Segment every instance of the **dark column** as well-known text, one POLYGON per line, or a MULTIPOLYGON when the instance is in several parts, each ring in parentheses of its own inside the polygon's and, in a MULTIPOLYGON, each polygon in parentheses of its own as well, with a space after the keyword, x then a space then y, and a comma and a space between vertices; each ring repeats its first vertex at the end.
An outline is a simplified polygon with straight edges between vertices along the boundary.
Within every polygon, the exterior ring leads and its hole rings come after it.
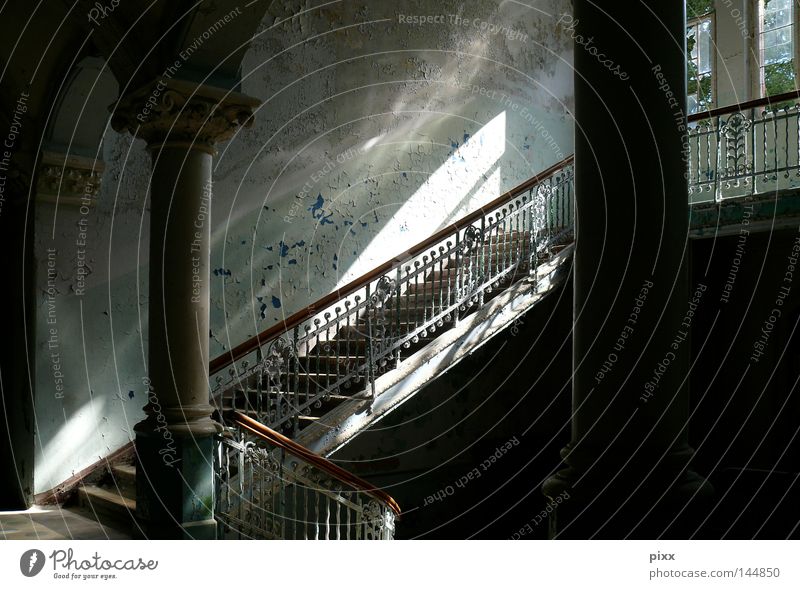
POLYGON ((146 140, 153 159, 151 189, 148 346, 150 389, 146 408, 147 418, 136 426, 137 478, 137 517, 141 518, 149 537, 210 539, 215 537, 213 461, 214 436, 222 427, 211 419, 208 376, 210 222, 213 144, 229 139, 240 125, 249 124, 257 99, 219 89, 172 80, 136 92, 117 103, 111 123, 119 130, 133 130, 146 140))
POLYGON ((26 510, 33 502, 34 478, 34 405, 33 401, 35 324, 36 295, 34 287, 36 274, 33 259, 33 206, 26 207, 27 187, 13 182, 4 170, 0 171, 0 238, 6 257, 7 284, 0 290, 0 306, 4 311, 4 322, 7 330, 0 346, 0 477, 3 482, 0 489, 0 510, 26 510))
POLYGON ((572 441, 561 453, 567 468, 546 481, 543 492, 552 499, 562 495, 551 524, 551 536, 568 538, 684 536, 693 533, 694 504, 707 499, 708 487, 687 469, 693 452, 687 444, 689 346, 687 312, 697 287, 688 285, 688 207, 683 140, 686 129, 685 104, 685 14, 682 0, 628 3, 617 0, 575 0, 574 16, 560 19, 575 40, 575 118, 576 246, 575 255, 572 441))

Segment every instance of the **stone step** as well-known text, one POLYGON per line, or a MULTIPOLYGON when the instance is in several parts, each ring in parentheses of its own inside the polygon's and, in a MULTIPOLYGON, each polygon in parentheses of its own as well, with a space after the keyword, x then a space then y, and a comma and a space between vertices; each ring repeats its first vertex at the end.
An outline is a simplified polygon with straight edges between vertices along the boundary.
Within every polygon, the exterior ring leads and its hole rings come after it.
POLYGON ((122 523, 131 524, 136 511, 136 501, 119 493, 116 489, 102 487, 90 484, 79 487, 78 492, 78 500, 79 506, 94 513, 101 520, 108 518, 122 523))
POLYGON ((112 465, 111 472, 112 477, 120 491, 124 496, 135 501, 136 489, 136 469, 135 465, 129 464, 112 465))

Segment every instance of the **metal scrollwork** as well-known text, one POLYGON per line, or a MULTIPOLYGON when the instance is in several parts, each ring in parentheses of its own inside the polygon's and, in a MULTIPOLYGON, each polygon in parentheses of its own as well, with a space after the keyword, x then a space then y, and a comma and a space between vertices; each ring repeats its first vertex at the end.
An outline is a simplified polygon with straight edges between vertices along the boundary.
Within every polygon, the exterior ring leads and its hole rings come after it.
POLYGON ((483 233, 480 228, 473 226, 469 226, 464 232, 461 243, 459 245, 459 252, 462 254, 467 254, 475 250, 478 244, 482 242, 483 238, 483 233))
POLYGON ((747 151, 747 135, 753 122, 741 113, 733 113, 722 126, 721 131, 725 141, 724 162, 720 175, 722 179, 733 179, 747 175, 752 167, 748 162, 747 151))

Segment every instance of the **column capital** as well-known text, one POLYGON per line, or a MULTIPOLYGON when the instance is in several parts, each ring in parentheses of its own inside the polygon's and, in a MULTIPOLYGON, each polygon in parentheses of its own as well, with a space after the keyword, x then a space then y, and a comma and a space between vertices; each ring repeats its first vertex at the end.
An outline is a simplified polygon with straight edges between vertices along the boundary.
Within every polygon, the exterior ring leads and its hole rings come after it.
POLYGON ((260 100, 243 94, 219 88, 176 79, 159 79, 123 97, 112 106, 111 126, 120 133, 128 132, 147 141, 152 150, 167 145, 177 145, 212 152, 214 143, 230 139, 238 129, 252 125, 254 109, 260 104, 260 100))

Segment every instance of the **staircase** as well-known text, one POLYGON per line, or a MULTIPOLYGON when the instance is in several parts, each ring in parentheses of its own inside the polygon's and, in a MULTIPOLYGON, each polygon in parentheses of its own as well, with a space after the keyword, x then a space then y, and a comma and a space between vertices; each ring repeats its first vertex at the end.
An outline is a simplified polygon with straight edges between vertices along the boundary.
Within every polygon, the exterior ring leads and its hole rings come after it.
POLYGON ((515 329, 515 322, 567 276, 573 236, 572 161, 570 157, 356 280, 211 362, 212 401, 226 430, 218 445, 216 513, 224 537, 269 538, 390 538, 399 508, 365 481, 354 481, 325 458, 501 332, 515 329))
POLYGON ((100 473, 99 477, 91 482, 86 481, 78 487, 75 501, 78 511, 83 512, 93 519, 100 521, 111 527, 135 536, 136 488, 136 468, 131 459, 124 459, 119 462, 110 465, 100 473))
POLYGON ((246 415, 321 454, 329 455, 354 435, 368 426, 514 321, 563 277, 562 267, 569 254, 572 235, 572 169, 570 157, 478 211, 444 229, 402 255, 382 265, 343 288, 211 362, 212 397, 222 421, 231 410, 246 415), (447 362, 435 361, 446 341, 449 348, 459 343, 447 362), (391 389, 404 380, 402 396, 391 389))

